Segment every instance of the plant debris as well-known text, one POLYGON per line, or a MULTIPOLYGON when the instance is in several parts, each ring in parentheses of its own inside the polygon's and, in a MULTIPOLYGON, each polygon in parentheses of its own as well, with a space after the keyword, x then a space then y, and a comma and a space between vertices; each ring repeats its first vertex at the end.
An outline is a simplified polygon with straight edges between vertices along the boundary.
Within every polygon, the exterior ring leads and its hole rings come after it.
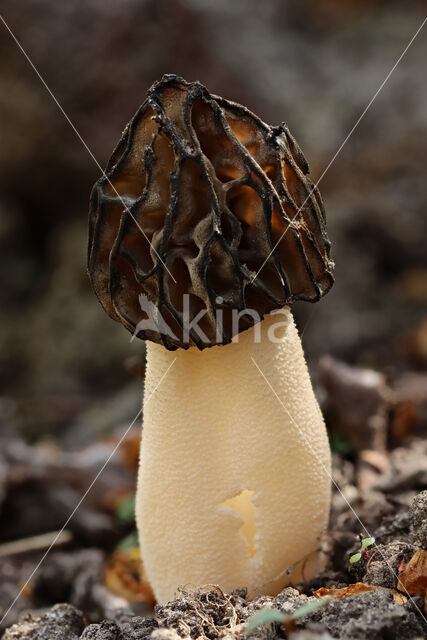
POLYGON ((112 592, 130 602, 145 602, 154 606, 155 600, 151 587, 145 575, 139 549, 138 547, 132 547, 125 550, 119 550, 112 554, 107 563, 105 568, 104 577, 105 584, 112 592))
POLYGON ((392 593, 386 589, 378 588, 343 597, 334 598, 325 606, 320 606, 313 596, 308 599, 294 593, 294 589, 287 588, 276 598, 270 599, 275 611, 274 617, 264 621, 272 623, 254 627, 251 623, 254 610, 265 611, 266 598, 262 596, 248 604, 242 591, 225 594, 215 586, 190 592, 184 592, 175 600, 162 607, 156 607, 156 619, 147 619, 121 614, 114 620, 105 620, 99 624, 89 624, 79 636, 77 632, 85 627, 83 614, 70 605, 57 605, 42 615, 26 614, 20 622, 6 631, 3 640, 52 640, 62 637, 59 633, 69 633, 64 637, 83 640, 196 640, 201 638, 237 640, 248 631, 251 640, 279 639, 284 636, 280 626, 284 619, 293 623, 284 626, 292 638, 316 637, 355 638, 398 640, 414 640, 422 637, 423 628, 416 616, 413 604, 409 602, 396 604, 392 593), (300 631, 305 628, 301 635, 292 631, 300 631), (283 610, 291 610, 285 615, 283 610), (47 630, 51 635, 45 636, 47 630))
MULTIPOLYGON (((426 479, 426 443, 417 436, 407 436, 389 451, 362 450, 345 457, 335 452, 333 456, 333 476, 340 490, 334 485, 330 527, 324 550, 329 560, 324 572, 310 582, 286 588, 276 597, 262 596, 248 602, 244 590, 228 594, 213 586, 197 591, 185 590, 171 603, 153 608, 152 594, 140 567, 133 521, 134 504, 131 488, 136 472, 136 433, 121 446, 119 455, 75 522, 69 522, 70 538, 48 555, 5 620, 3 628, 10 627, 5 638, 36 638, 39 629, 77 619, 75 609, 82 612, 75 638, 98 638, 168 640, 183 638, 236 638, 244 632, 248 621, 257 611, 267 608, 276 610, 293 620, 292 639, 300 634, 339 638, 366 637, 412 640, 425 634, 423 585, 425 565, 421 551, 426 545, 427 492, 422 485, 426 479), (294 619, 295 612, 326 594, 333 597, 325 608, 294 619), (374 468, 373 482, 362 484, 360 480, 361 462, 374 468), (103 536, 99 518, 107 519, 103 527, 109 527, 108 535, 103 536), (387 457, 387 464, 378 463, 375 454, 387 457), (45 611, 60 600, 67 604, 45 611)), ((116 440, 94 442, 78 452, 64 452, 57 445, 53 448, 45 444, 25 445, 17 438, 5 438, 0 466, 3 470, 3 510, 0 514, 1 539, 6 545, 14 533, 10 509, 13 502, 15 513, 21 513, 20 530, 27 535, 36 529, 42 536, 35 550, 31 537, 18 540, 19 553, 0 556, 0 608, 5 612, 43 554, 43 533, 50 541, 52 531, 64 515, 57 505, 75 507, 100 458, 115 445, 116 440), (45 505, 56 505, 54 510, 45 505)), ((254 630, 254 638, 278 637, 281 630, 273 624, 254 630)), ((388 433, 393 416, 390 411, 387 426, 388 433)))
MULTIPOLYGON (((358 582, 342 588, 332 589, 320 588, 312 593, 318 598, 330 597, 331 598, 345 598, 356 595, 373 591, 379 588, 378 586, 363 584, 365 583, 358 582)), ((389 589, 392 593, 394 602, 398 604, 404 604, 408 599, 402 594, 393 589, 389 589)))
MULTIPOLYGON (((412 558, 405 566, 400 574, 398 585, 399 589, 411 595, 419 595, 424 597, 427 605, 427 551, 423 549, 418 549, 412 558)), ((427 611, 427 606, 425 608, 427 611)))

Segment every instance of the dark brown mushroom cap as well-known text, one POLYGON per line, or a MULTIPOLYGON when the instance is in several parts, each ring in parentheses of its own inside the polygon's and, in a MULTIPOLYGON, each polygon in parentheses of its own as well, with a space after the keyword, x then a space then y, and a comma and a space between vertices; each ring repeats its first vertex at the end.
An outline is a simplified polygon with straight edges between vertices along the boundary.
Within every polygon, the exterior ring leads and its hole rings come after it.
POLYGON ((301 151, 285 125, 270 127, 244 107, 209 93, 199 82, 189 83, 174 75, 167 75, 151 87, 143 104, 126 128, 102 178, 94 186, 90 202, 88 270, 94 290, 107 313, 139 337, 160 343, 169 349, 194 345, 200 348, 229 343, 235 334, 253 325, 256 319, 244 310, 252 309, 262 316, 297 300, 317 301, 333 284, 332 270, 323 204, 318 190, 308 178, 308 165, 301 151), (200 313, 198 325, 206 338, 201 338, 200 331, 191 330, 188 339, 182 326, 200 313))

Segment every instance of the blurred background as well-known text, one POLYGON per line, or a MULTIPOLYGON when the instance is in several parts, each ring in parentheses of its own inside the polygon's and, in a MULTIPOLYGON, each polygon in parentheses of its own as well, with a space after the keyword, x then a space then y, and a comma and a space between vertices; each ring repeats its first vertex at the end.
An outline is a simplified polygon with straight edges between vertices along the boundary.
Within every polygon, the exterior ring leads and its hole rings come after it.
MULTIPOLYGON (((124 127, 142 102, 151 83, 169 71, 206 84, 209 90, 247 105, 271 125, 285 120, 308 158, 313 179, 317 180, 423 19, 424 3, 375 2, 320 0, 306 2, 235 0, 129 0, 119 2, 88 0, 83 3, 56 3, 49 0, 2 1, 4 18, 101 165, 105 165, 124 127)), ((88 410, 115 411, 112 420, 127 419, 138 406, 140 395, 133 373, 139 370, 137 357, 143 358, 143 343, 130 343, 127 331, 107 318, 90 289, 85 267, 88 199, 92 185, 101 173, 4 27, 0 25, 1 86, 0 103, 0 292, 0 416, 6 428, 21 429, 29 438, 65 431, 88 410)), ((336 265, 336 283, 330 294, 316 306, 300 305, 297 310, 300 325, 308 358, 314 363, 324 351, 353 362, 379 367, 420 366, 427 363, 427 225, 426 136, 427 132, 426 35, 421 33, 321 182, 336 265)))
MULTIPOLYGON (((36 560, 1 544, 60 528, 140 406, 144 371, 144 345, 107 317, 90 288, 86 268, 88 194, 101 172, 4 26, 0 23, 0 570, 0 609, 6 610, 36 560)), ((317 181, 425 17, 425 2, 366 0, 86 0, 82 2, 55 2, 51 0, 2 0, 2 16, 102 167, 106 163, 124 127, 143 101, 148 87, 165 73, 176 73, 188 80, 200 80, 212 92, 244 104, 271 125, 285 121, 307 157, 313 181, 317 181)), ((337 477, 367 523, 378 525, 383 516, 405 508, 427 481, 426 445, 419 444, 427 429, 427 137, 427 26, 418 36, 320 183, 336 267, 336 285, 318 305, 298 304, 295 311, 315 385, 331 431, 337 477), (378 482, 374 503, 362 499, 359 491, 378 482), (365 449, 376 453, 366 462, 361 454, 365 449), (393 499, 378 497, 388 490, 393 499)), ((111 601, 88 587, 105 568, 105 556, 133 527, 132 495, 135 481, 140 431, 138 424, 70 525, 72 556, 53 556, 9 616, 11 623, 21 607, 70 599, 78 606, 108 613, 111 601)), ((346 520, 336 559, 352 545, 360 524, 346 520)), ((334 507, 336 517, 347 507, 337 501, 334 507)))

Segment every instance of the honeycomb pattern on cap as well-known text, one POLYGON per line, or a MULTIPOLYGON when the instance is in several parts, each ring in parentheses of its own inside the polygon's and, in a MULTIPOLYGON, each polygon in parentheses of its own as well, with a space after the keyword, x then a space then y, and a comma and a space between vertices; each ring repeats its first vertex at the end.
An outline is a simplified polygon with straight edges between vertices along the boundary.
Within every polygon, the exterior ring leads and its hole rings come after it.
POLYGON ((104 175, 95 185, 91 195, 88 268, 94 290, 108 314, 141 338, 163 344, 168 349, 195 345, 200 348, 229 343, 235 334, 252 326, 257 320, 256 314, 244 313, 248 309, 256 310, 259 318, 296 300, 317 301, 333 284, 332 270, 323 204, 318 190, 309 179, 307 161, 286 126, 270 127, 244 107, 209 93, 199 82, 189 83, 174 75, 167 75, 150 88, 146 100, 126 128, 110 160, 104 175), (186 335, 183 325, 198 317, 201 332, 191 331, 186 335))

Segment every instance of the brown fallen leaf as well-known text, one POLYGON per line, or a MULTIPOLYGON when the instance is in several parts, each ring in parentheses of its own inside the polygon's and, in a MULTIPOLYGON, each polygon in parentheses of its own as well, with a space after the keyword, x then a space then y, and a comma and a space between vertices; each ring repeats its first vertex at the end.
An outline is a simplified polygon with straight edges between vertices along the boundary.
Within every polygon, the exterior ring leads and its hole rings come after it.
POLYGON ((416 595, 425 596, 427 592, 427 550, 418 549, 414 555, 407 564, 405 568, 400 575, 397 588, 410 594, 411 595, 416 595))
POLYGON ((393 589, 391 589, 393 596, 394 602, 398 604, 404 604, 408 599, 406 596, 397 591, 393 589))
POLYGON ((403 559, 399 565, 398 568, 398 572, 399 574, 404 571, 405 568, 407 564, 407 561, 403 559))
POLYGON ((132 472, 136 472, 138 470, 141 439, 141 432, 139 428, 131 431, 130 437, 126 438, 122 444, 120 450, 120 455, 123 466, 132 472))
MULTIPOLYGON (((318 598, 323 598, 327 596, 333 598, 338 598, 340 599, 373 591, 379 588, 378 586, 365 584, 365 583, 358 582, 348 586, 348 587, 333 589, 328 589, 323 587, 313 592, 313 595, 318 598)), ((398 604, 404 604, 408 599, 402 594, 392 589, 386 589, 392 592, 394 602, 398 604)))
POLYGON ((129 549, 117 551, 112 554, 108 560, 104 572, 104 581, 106 586, 114 593, 124 598, 129 602, 144 602, 153 605, 155 604, 155 599, 151 587, 145 574, 140 555, 139 548, 135 547, 129 549))

